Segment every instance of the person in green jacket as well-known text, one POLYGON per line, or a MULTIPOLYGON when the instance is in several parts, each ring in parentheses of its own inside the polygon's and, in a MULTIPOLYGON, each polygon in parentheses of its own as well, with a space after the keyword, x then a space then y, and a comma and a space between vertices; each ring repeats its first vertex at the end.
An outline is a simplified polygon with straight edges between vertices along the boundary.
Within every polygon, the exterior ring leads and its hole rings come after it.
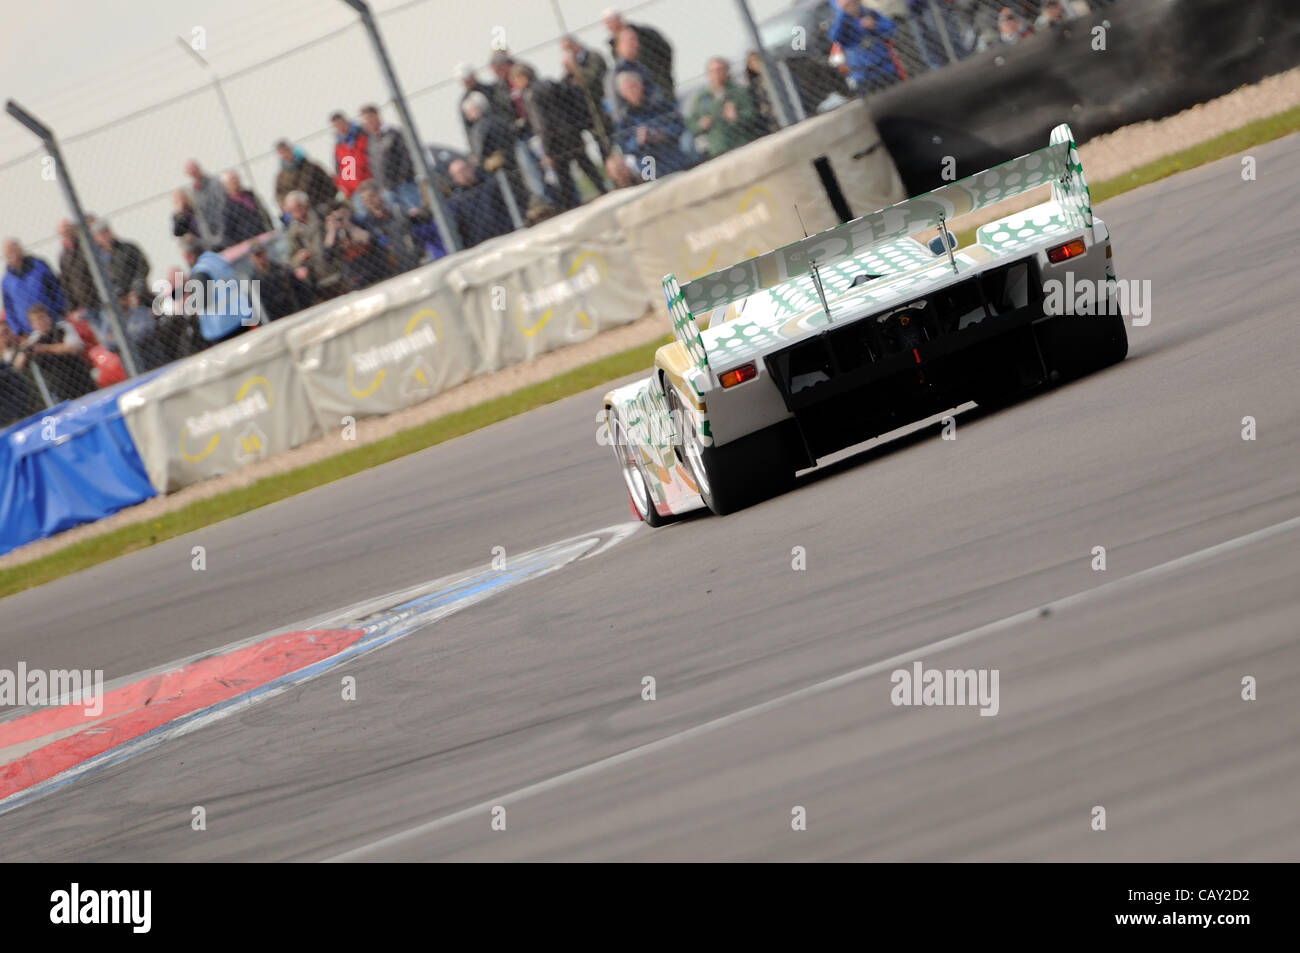
POLYGON ((692 132, 707 139, 707 155, 716 156, 752 141, 761 135, 763 127, 754 99, 747 89, 731 79, 729 65, 725 59, 716 56, 707 63, 708 87, 697 95, 689 119, 692 132))

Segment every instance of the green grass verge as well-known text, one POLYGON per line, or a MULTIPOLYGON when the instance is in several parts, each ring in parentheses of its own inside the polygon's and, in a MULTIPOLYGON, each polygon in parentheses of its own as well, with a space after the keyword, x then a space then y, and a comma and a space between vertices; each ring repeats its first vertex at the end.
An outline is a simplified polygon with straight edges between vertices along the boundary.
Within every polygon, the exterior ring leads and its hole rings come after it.
MULTIPOLYGON (((636 347, 543 382, 392 435, 374 443, 191 504, 155 520, 137 523, 70 545, 34 561, 0 571, 0 598, 23 590, 381 464, 648 367, 657 348, 671 338, 666 337, 652 344, 636 347)), ((1300 130, 1300 106, 1248 124, 1089 188, 1094 205, 1131 189, 1234 154, 1300 130)), ((975 228, 957 233, 961 247, 974 241, 975 228)))
MULTIPOLYGON (((1187 170, 1227 157, 1300 130, 1300 107, 1295 107, 1222 134, 1212 139, 1149 163, 1116 177, 1088 186, 1092 202, 1095 206, 1122 193, 1187 170)), ((959 248, 975 242, 976 227, 957 232, 959 248)))
POLYGON ((261 479, 250 486, 228 490, 154 519, 133 524, 78 542, 30 562, 0 570, 0 598, 268 504, 401 457, 637 371, 645 371, 652 366, 654 351, 672 338, 666 336, 650 344, 642 345, 585 365, 551 379, 435 419, 374 442, 286 472, 261 479))

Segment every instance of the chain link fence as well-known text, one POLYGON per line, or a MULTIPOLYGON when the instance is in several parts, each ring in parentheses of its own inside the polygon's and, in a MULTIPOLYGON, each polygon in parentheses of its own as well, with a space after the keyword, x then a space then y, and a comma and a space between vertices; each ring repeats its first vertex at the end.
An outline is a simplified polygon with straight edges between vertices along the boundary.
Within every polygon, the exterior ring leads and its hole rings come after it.
POLYGON ((603 0, 552 0, 524 14, 504 2, 457 6, 453 16, 436 0, 412 0, 375 13, 420 140, 417 154, 362 17, 257 64, 220 75, 209 65, 206 32, 197 27, 155 64, 141 64, 128 79, 138 88, 151 74, 195 77, 192 88, 60 140, 68 169, 88 210, 84 235, 55 189, 51 157, 38 148, 0 163, 6 234, 25 236, 5 241, 4 323, 0 345, 0 425, 164 364, 298 311, 563 213, 598 196, 687 169, 804 118, 998 46, 1018 42, 1116 0, 802 0, 650 0, 612 12, 603 0), (97 262, 112 300, 104 301, 90 272, 97 262))

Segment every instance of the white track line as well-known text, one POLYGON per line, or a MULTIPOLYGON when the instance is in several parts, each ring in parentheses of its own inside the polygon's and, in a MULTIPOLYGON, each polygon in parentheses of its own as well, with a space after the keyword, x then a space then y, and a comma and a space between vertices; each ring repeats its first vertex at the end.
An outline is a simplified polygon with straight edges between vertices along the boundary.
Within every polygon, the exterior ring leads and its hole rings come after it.
POLYGON ((1054 612, 1087 602, 1102 594, 1132 588, 1140 584, 1299 528, 1300 520, 1300 515, 1077 593, 1002 618, 855 669, 755 705, 573 769, 327 858, 325 863, 354 860, 473 818, 488 816, 493 807, 537 795, 774 710, 872 676, 930 654, 962 645, 1040 617, 1046 609, 1054 612))

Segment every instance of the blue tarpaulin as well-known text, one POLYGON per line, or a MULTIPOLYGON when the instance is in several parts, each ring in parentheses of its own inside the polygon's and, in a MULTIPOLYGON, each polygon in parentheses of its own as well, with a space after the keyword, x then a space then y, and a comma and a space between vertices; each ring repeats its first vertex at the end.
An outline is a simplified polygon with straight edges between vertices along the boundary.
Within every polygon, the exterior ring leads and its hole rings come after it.
POLYGON ((155 496, 141 459, 121 417, 116 398, 154 376, 149 374, 59 405, 0 431, 0 554, 83 523, 94 521, 155 496))

